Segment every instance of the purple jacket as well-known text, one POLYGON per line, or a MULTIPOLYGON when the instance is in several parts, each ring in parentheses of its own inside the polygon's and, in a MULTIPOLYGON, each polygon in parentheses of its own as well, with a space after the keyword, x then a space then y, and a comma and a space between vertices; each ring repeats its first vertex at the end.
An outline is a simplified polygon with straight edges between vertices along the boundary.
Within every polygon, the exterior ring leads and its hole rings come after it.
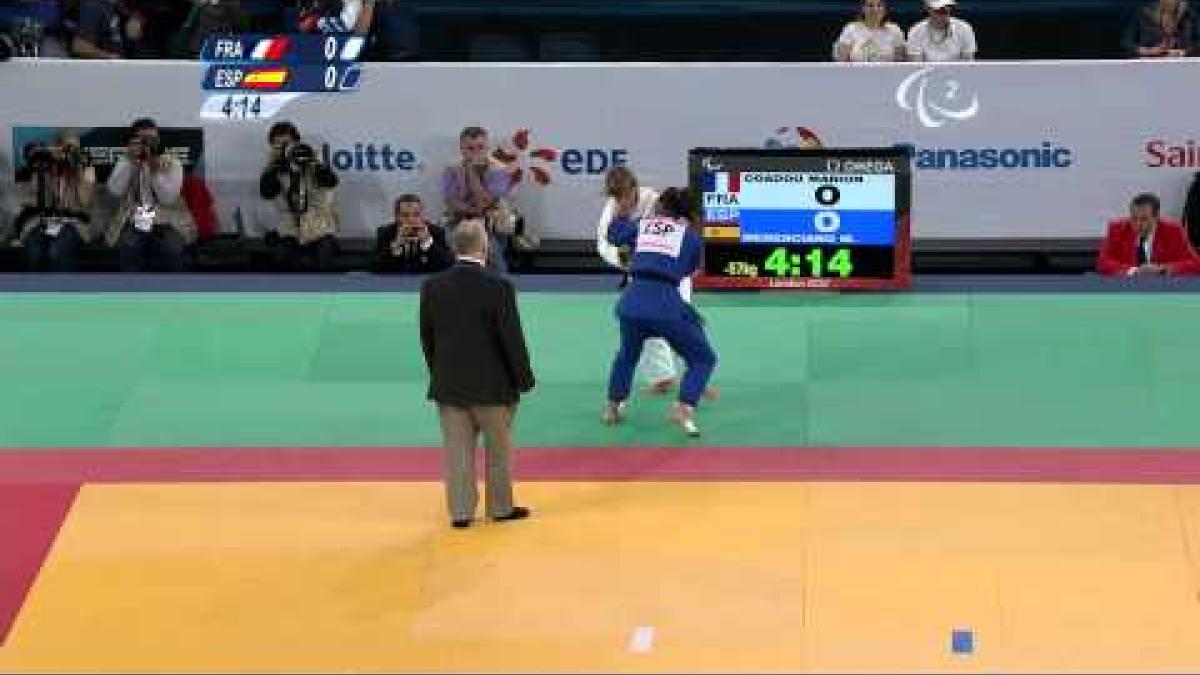
MULTIPOLYGON (((458 204, 463 203, 473 207, 481 207, 470 198, 462 164, 449 165, 444 171, 442 178, 442 193, 447 209, 452 213, 456 209, 458 204)), ((484 177, 484 188, 491 197, 498 199, 507 196, 512 187, 510 173, 502 167, 493 164, 489 166, 484 177)))

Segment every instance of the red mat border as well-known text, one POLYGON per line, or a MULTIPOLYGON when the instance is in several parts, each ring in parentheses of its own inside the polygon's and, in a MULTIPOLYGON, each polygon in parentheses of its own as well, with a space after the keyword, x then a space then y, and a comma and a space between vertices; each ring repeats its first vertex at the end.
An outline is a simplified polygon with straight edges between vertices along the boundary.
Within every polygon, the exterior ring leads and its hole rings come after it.
MULTIPOLYGON (((1117 449, 1083 448, 949 448, 597 447, 538 447, 517 449, 514 458, 517 480, 606 480, 889 481, 1185 484, 1200 484, 1200 449, 1178 448, 1117 449)), ((23 483, 97 483, 307 481, 424 481, 441 479, 441 451, 437 448, 330 447, 284 448, 219 448, 25 449, 0 450, 0 485, 23 483)))
POLYGON ((4 484, 0 489, 0 587, 0 647, 4 643, 42 567, 75 500, 79 486, 74 484, 4 484))

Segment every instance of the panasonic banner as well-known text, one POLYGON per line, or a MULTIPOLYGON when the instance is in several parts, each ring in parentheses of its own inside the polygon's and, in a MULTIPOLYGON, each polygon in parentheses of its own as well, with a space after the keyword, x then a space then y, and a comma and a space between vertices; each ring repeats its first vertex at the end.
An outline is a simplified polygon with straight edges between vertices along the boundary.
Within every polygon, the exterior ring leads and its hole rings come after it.
MULTIPOLYGON (((691 147, 788 146, 816 137, 826 146, 904 146, 910 149, 915 171, 913 222, 917 238, 1090 238, 1102 236, 1105 220, 1121 215, 1134 192, 1153 191, 1161 195, 1167 216, 1178 217, 1188 185, 1200 167, 1200 60, 1147 61, 989 62, 961 64, 366 64, 359 92, 309 96, 290 102, 274 120, 200 121, 200 64, 188 62, 92 62, 45 60, 9 62, 0 68, 0 135, 26 126, 115 127, 147 114, 166 127, 203 127, 207 174, 225 230, 240 221, 251 234, 270 226, 274 213, 257 198, 258 177, 266 160, 266 133, 271 121, 291 119, 342 179, 338 200, 344 237, 364 237, 390 217, 392 199, 403 192, 418 192, 440 213, 439 180, 443 166, 456 159, 458 130, 470 124, 486 127, 520 179, 517 203, 543 238, 588 239, 594 236, 605 170, 626 163, 651 187, 684 184, 686 152, 691 147)), ((0 156, 0 180, 11 181, 13 156, 0 156)), ((10 214, 14 209, 11 184, 0 184, 10 214)))

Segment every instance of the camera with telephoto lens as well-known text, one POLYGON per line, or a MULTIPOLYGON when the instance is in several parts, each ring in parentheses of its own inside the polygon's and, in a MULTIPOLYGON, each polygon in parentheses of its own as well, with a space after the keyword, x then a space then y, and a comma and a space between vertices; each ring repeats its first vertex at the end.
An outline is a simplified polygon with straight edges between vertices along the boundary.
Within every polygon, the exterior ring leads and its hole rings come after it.
POLYGON ((317 155, 313 147, 306 143, 300 142, 296 142, 285 147, 282 153, 282 158, 284 163, 297 170, 305 168, 316 163, 317 159, 317 155))
POLYGON ((153 137, 142 138, 140 142, 143 159, 151 157, 159 157, 163 155, 164 151, 162 147, 160 139, 153 137))
POLYGON ((90 165, 90 158, 79 146, 73 145, 67 145, 62 147, 62 160, 65 165, 72 169, 78 169, 86 167, 90 165))
POLYGON ((38 172, 45 172, 50 170, 56 161, 56 156, 54 151, 51 147, 41 143, 30 143, 25 146, 24 155, 27 167, 32 170, 38 172))
POLYGON ((412 245, 419 244, 428 225, 419 225, 417 226, 401 226, 400 239, 412 245))
POLYGON ((159 139, 152 136, 150 137, 134 137, 131 142, 132 147, 131 151, 132 159, 143 161, 155 157, 159 157, 164 154, 164 150, 159 139))

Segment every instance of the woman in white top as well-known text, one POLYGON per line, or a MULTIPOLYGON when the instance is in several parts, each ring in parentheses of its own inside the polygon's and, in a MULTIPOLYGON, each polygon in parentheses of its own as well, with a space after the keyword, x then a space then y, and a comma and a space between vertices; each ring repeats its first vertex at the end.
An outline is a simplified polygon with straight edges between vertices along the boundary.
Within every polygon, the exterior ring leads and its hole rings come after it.
MULTIPOLYGON (((625 271, 628 266, 628 251, 623 251, 607 242, 607 231, 610 223, 617 214, 618 200, 631 199, 636 194, 636 206, 631 217, 637 219, 652 214, 658 199, 658 191, 647 187, 640 187, 633 172, 626 167, 618 166, 610 170, 606 176, 605 191, 608 197, 597 225, 597 251, 608 264, 625 271)), ((676 374, 675 356, 666 341, 660 338, 653 338, 645 342, 638 368, 648 385, 648 391, 659 394, 667 394, 674 385, 676 374)), ((691 302, 691 278, 685 278, 680 285, 680 294, 685 302, 691 302)))
POLYGON ((887 9, 884 0, 863 0, 859 19, 846 24, 834 45, 834 59, 843 62, 864 62, 901 61, 905 60, 905 41, 903 32, 897 24, 887 21, 887 9))
POLYGON ((951 15, 956 5, 955 0, 926 0, 926 7, 930 17, 916 24, 910 29, 907 40, 909 60, 938 62, 969 61, 974 59, 977 51, 977 45, 974 30, 970 24, 951 15))

